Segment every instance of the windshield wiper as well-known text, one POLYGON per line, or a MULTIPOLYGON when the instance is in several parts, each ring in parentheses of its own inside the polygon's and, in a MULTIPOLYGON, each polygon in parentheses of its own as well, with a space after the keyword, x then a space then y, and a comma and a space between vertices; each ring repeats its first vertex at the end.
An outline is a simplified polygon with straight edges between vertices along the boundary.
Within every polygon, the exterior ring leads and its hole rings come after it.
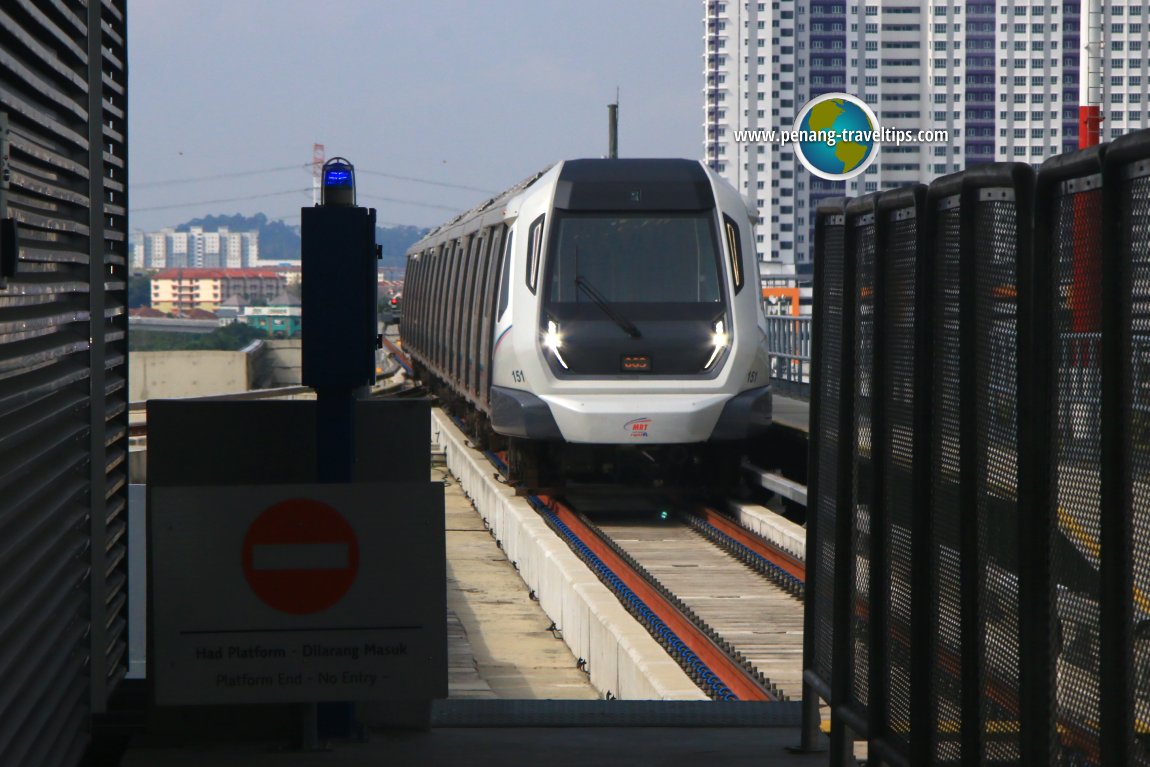
POLYGON ((635 324, 616 311, 610 303, 584 278, 580 276, 576 276, 574 281, 576 286, 590 296, 597 306, 623 329, 630 336, 635 339, 641 338, 641 333, 635 324))

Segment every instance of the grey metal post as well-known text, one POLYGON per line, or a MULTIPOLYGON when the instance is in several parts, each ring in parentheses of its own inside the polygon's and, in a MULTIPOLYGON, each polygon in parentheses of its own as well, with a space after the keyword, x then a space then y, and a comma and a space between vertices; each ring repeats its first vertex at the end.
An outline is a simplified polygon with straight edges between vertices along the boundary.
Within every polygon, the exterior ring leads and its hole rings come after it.
POLYGON ((618 103, 608 104, 609 120, 609 144, 608 157, 612 159, 618 159, 618 103))

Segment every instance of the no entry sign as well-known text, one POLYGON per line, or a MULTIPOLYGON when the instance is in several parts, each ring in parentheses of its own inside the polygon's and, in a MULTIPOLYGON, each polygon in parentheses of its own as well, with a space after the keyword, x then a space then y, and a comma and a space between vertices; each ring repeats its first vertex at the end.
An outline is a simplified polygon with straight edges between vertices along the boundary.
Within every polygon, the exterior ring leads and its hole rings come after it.
POLYGON ((149 518, 151 587, 148 671, 157 704, 177 705, 369 700, 427 700, 447 694, 446 597, 442 485, 427 482, 179 487, 149 487, 149 518))
POLYGON ((264 510, 249 527, 242 546, 242 568, 248 585, 263 602, 276 610, 297 615, 316 613, 334 606, 348 592, 355 580, 359 565, 359 548, 354 530, 345 518, 328 504, 309 498, 295 498, 278 503, 264 510))

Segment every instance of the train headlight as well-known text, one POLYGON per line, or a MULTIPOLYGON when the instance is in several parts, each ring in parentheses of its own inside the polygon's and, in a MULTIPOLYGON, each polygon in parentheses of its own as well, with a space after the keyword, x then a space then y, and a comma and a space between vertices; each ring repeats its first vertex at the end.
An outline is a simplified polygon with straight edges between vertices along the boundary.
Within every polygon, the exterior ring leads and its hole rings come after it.
POLYGON ((718 320, 714 326, 714 331, 711 339, 713 346, 713 351, 704 368, 709 370, 729 344, 729 337, 723 320, 718 320))
POLYGON ((568 365, 563 358, 560 352, 562 345, 562 335, 560 332, 558 324, 553 320, 549 320, 546 331, 543 336, 543 345, 552 352, 559 363, 564 369, 568 369, 568 365))

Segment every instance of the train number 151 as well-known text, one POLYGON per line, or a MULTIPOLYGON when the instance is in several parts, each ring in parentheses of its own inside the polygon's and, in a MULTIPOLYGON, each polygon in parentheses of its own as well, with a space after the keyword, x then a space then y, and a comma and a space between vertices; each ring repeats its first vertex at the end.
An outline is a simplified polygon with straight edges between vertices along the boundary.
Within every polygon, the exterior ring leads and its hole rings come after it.
POLYGON ((518 383, 523 383, 525 380, 525 376, 522 370, 511 370, 511 374, 514 381, 518 383))

